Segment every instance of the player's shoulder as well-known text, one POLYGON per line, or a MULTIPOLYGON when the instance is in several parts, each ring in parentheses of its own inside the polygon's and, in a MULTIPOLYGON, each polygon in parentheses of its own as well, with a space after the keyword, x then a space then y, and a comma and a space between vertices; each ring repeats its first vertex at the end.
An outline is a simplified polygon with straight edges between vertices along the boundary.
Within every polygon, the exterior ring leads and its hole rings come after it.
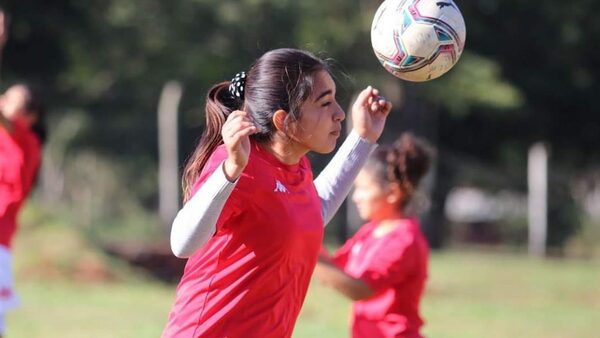
POLYGON ((419 225, 418 220, 411 218, 404 218, 397 221, 397 224, 394 230, 390 233, 389 240, 400 243, 404 245, 407 245, 415 241, 418 236, 419 232, 419 225))

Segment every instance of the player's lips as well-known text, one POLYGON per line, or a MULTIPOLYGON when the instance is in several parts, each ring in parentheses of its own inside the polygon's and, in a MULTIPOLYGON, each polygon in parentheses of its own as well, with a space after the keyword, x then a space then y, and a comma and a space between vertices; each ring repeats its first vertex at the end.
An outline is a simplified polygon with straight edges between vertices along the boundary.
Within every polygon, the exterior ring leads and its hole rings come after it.
POLYGON ((337 129, 331 132, 329 133, 332 135, 338 137, 341 135, 341 129, 337 129))

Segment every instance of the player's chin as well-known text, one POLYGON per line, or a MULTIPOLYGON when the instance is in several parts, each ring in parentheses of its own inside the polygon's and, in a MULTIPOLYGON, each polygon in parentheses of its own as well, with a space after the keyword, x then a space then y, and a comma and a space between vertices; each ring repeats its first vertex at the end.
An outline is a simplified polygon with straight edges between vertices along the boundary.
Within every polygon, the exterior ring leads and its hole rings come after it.
POLYGON ((334 149, 335 151, 337 136, 336 138, 332 138, 325 140, 318 145, 313 151, 322 154, 326 154, 331 153, 334 149))
POLYGON ((371 213, 367 210, 363 208, 361 208, 357 206, 357 212, 360 218, 364 220, 368 220, 371 219, 371 213))

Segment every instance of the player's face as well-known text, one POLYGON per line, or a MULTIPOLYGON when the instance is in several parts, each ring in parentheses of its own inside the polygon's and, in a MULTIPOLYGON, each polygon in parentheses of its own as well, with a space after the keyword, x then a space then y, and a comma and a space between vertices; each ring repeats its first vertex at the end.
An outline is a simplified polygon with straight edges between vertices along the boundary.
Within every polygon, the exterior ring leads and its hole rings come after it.
POLYGON ((27 91, 24 87, 20 86, 13 86, 8 89, 5 93, 0 100, 1 107, 2 113, 7 120, 13 121, 19 118, 24 118, 26 114, 25 107, 26 100, 28 95, 27 91))
POLYGON ((337 140, 341 134, 342 122, 346 115, 337 102, 335 97, 336 93, 336 87, 333 80, 327 71, 319 71, 315 76, 313 90, 309 98, 302 104, 301 109, 300 118, 298 122, 292 124, 292 136, 299 145, 310 151, 314 151, 320 153, 328 153, 334 150, 337 140))
POLYGON ((399 217, 397 191, 388 187, 383 187, 379 181, 375 179, 374 175, 368 170, 364 169, 359 172, 354 183, 354 190, 352 199, 356 206, 360 217, 365 220, 373 220, 377 221, 382 219, 399 217))

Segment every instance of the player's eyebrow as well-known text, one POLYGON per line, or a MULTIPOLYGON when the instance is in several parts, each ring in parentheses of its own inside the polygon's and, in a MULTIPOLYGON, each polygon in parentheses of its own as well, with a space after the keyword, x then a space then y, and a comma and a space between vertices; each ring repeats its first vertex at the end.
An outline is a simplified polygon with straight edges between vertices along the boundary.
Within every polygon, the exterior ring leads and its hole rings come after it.
POLYGON ((333 90, 329 89, 327 90, 326 90, 319 95, 314 101, 315 102, 319 101, 322 97, 326 96, 332 93, 332 91, 333 90))

